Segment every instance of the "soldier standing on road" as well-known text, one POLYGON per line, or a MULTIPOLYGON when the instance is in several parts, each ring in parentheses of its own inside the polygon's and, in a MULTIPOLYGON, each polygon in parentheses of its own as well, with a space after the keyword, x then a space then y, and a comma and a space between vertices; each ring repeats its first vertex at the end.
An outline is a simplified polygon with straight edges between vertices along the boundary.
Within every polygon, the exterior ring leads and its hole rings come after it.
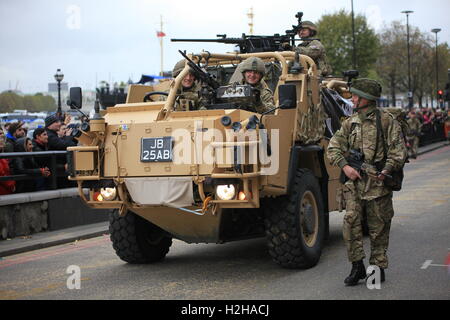
POLYGON ((304 41, 295 48, 295 51, 302 55, 306 55, 312 58, 316 64, 320 75, 325 76, 331 75, 332 69, 327 60, 325 49, 321 42, 317 39, 311 40, 310 38, 317 36, 317 26, 310 21, 304 21, 302 24, 302 27, 298 32, 299 37, 304 41))
POLYGON ((410 157, 414 159, 418 158, 417 157, 418 148, 419 144, 419 138, 422 126, 421 122, 419 120, 416 115, 415 111, 411 111, 409 115, 408 123, 409 127, 409 133, 407 137, 408 142, 410 146, 410 150, 411 152, 410 157))
POLYGON ((388 266, 388 259, 386 253, 388 248, 391 220, 394 214, 392 200, 392 190, 384 184, 385 177, 394 171, 402 168, 406 158, 406 148, 404 143, 400 125, 391 114, 376 107, 376 100, 381 96, 382 87, 377 81, 369 79, 354 80, 350 91, 353 95, 352 100, 356 112, 342 123, 341 129, 337 131, 331 140, 328 149, 328 158, 332 164, 340 167, 349 180, 343 185, 346 204, 346 212, 343 225, 343 236, 347 249, 349 260, 352 264, 351 274, 343 282, 349 286, 353 286, 366 277, 366 271, 363 261, 365 257, 361 221, 362 211, 365 206, 367 215, 370 236, 371 248, 370 264, 378 266, 381 270, 381 281, 386 280, 384 271, 388 266), (364 156, 364 162, 381 168, 381 173, 375 178, 362 173, 349 166, 346 155, 351 149, 360 151, 364 156), (383 142, 386 147, 386 155, 383 146, 383 142))
MULTIPOLYGON (((177 93, 177 97, 175 105, 175 110, 178 111, 207 110, 206 109, 200 95, 201 88, 201 84, 196 80, 195 75, 190 71, 183 79, 181 85, 181 89, 179 89, 177 93)), ((175 66, 172 72, 173 79, 177 77, 185 67, 186 60, 182 59, 175 66)))
POLYGON ((243 62, 236 68, 242 72, 243 79, 241 80, 241 84, 247 84, 258 90, 259 94, 256 104, 248 106, 247 110, 252 112, 263 113, 271 110, 275 108, 275 105, 272 91, 271 91, 267 85, 263 80, 266 73, 265 66, 263 60, 257 57, 250 57, 243 61, 243 62))

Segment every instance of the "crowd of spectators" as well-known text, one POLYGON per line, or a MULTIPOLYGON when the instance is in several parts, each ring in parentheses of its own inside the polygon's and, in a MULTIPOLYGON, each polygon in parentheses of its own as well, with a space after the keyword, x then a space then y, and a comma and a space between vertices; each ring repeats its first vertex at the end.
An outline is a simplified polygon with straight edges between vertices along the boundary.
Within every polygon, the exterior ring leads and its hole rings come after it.
MULTIPOLYGON (((76 146, 77 142, 71 134, 73 129, 67 129, 67 125, 72 121, 69 115, 64 115, 63 119, 59 118, 56 114, 51 114, 45 120, 45 127, 35 129, 32 133, 32 138, 28 137, 28 130, 24 122, 18 122, 8 123, 0 128, 0 153, 27 152, 62 151, 71 146, 76 146)), ((50 179, 53 175, 57 176, 57 188, 70 187, 74 185, 67 180, 66 167, 66 156, 57 157, 56 162, 56 168, 52 168, 51 163, 51 156, 47 157, 37 156, 35 157, 16 157, 8 159, 0 159, 0 176, 25 175, 32 179, 12 181, 14 180, 0 181, 0 195, 4 195, 14 193, 40 191, 50 189, 51 184, 50 179)))
POLYGON ((448 112, 440 109, 428 108, 413 108, 411 111, 415 113, 422 125, 420 140, 420 145, 423 145, 443 140, 445 139, 444 128, 445 122, 448 117, 448 112))

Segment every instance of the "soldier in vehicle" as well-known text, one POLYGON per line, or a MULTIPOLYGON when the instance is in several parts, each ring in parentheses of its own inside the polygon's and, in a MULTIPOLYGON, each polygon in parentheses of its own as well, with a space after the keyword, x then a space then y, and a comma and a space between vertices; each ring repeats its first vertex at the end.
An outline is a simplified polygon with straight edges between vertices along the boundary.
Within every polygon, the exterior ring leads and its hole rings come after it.
POLYGON ((419 144, 419 138, 422 126, 421 122, 419 120, 416 115, 415 111, 411 111, 409 115, 408 123, 409 127, 409 133, 407 137, 408 142, 410 146, 409 150, 411 153, 411 158, 416 159, 417 157, 418 148, 419 144))
POLYGON ((343 237, 347 248, 348 258, 352 265, 351 273, 343 282, 348 286, 355 286, 359 280, 366 278, 366 271, 363 261, 365 257, 361 222, 362 210, 366 210, 370 236, 371 248, 370 264, 378 266, 381 271, 381 283, 386 279, 384 271, 388 266, 388 259, 386 254, 388 247, 391 222, 394 213, 392 201, 392 190, 386 183, 386 176, 403 167, 406 157, 406 149, 400 125, 391 114, 376 106, 376 100, 380 97, 382 88, 377 81, 369 79, 354 80, 350 91, 353 95, 352 100, 356 112, 342 123, 342 127, 337 131, 330 141, 327 152, 331 164, 340 167, 348 179, 343 186, 346 205, 346 212, 343 225, 343 237), (366 172, 362 172, 349 165, 352 159, 347 154, 355 151, 360 152, 363 163, 377 168, 375 173, 371 176, 366 172))
MULTIPOLYGON (((206 110, 206 109, 200 95, 201 85, 198 81, 196 81, 195 75, 190 71, 183 79, 181 83, 182 87, 178 90, 177 95, 175 107, 175 111, 183 111, 202 110, 206 110)), ((176 78, 181 72, 185 68, 185 59, 178 61, 172 72, 173 78, 176 78)))
POLYGON ((240 84, 248 84, 259 91, 259 98, 258 96, 256 104, 248 106, 247 110, 252 112, 263 113, 269 111, 275 107, 275 105, 272 91, 271 91, 267 85, 263 80, 266 73, 264 61, 259 58, 255 57, 250 57, 245 60, 237 67, 242 73, 243 78, 240 84))
POLYGON ((309 40, 317 35, 317 26, 310 21, 304 21, 302 24, 302 28, 298 32, 298 36, 302 39, 306 39, 296 47, 295 51, 302 55, 306 55, 312 58, 316 64, 319 71, 319 74, 325 77, 331 74, 332 69, 327 60, 325 49, 321 42, 318 40, 309 40))

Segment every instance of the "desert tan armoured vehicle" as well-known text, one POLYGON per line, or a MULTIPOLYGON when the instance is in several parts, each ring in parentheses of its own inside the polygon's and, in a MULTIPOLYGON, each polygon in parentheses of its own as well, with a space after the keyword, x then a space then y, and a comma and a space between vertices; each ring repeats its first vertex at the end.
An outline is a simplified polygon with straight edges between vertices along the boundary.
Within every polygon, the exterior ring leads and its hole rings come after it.
MULTIPOLYGON (((68 148, 68 161, 71 180, 77 181, 80 195, 90 208, 113 209, 110 219, 111 240, 118 256, 129 263, 147 263, 163 259, 168 252, 174 238, 190 243, 219 243, 266 236, 269 253, 275 262, 286 268, 306 268, 314 266, 319 260, 328 230, 328 213, 339 209, 336 195, 339 191, 339 169, 330 167, 325 154, 329 139, 339 123, 339 115, 330 110, 347 90, 347 82, 338 80, 320 81, 313 59, 289 51, 242 54, 214 54, 207 52, 189 56, 194 62, 219 75, 227 74, 219 88, 203 92, 210 100, 207 110, 177 110, 177 91, 190 68, 187 64, 183 71, 171 82, 165 102, 154 97, 162 94, 158 88, 135 85, 130 86, 126 103, 109 108, 82 126, 79 146, 68 148), (251 87, 243 85, 225 85, 232 73, 227 72, 252 55, 261 58, 268 68, 278 69, 277 78, 271 82, 277 109, 269 114, 262 115, 245 110, 244 106, 258 97, 251 87)), ((80 107, 81 88, 71 88, 72 107, 80 107)))

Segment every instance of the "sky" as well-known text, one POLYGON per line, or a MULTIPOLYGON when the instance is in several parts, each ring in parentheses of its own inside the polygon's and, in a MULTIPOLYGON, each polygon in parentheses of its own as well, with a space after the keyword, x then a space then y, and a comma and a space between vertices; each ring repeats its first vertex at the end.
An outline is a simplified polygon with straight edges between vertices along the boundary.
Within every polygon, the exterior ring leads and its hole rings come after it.
MULTIPOLYGON (((295 16, 298 11, 304 12, 304 20, 316 21, 324 14, 332 14, 341 9, 351 11, 351 0, 317 0, 313 1, 273 0, 197 0, 193 1, 175 0, 0 0, 0 91, 17 89, 25 93, 45 92, 57 69, 61 69, 69 86, 80 86, 84 89, 93 90, 98 82, 105 80, 111 83, 131 80, 137 82, 143 74, 157 75, 161 68, 161 48, 156 33, 160 28, 161 16, 165 33, 163 59, 164 70, 170 70, 181 58, 178 49, 194 52, 205 50, 213 52, 229 52, 234 50, 232 45, 206 43, 171 43, 170 38, 216 38, 216 34, 226 34, 230 37, 239 37, 243 33, 249 34, 249 19, 246 15, 253 6, 255 35, 271 35, 284 32, 297 22, 295 16)), ((450 0, 417 1, 413 0, 354 0, 355 14, 365 14, 369 23, 376 31, 396 20, 406 23, 406 16, 400 11, 413 10, 409 23, 424 32, 440 27, 439 42, 450 42, 450 0)))

